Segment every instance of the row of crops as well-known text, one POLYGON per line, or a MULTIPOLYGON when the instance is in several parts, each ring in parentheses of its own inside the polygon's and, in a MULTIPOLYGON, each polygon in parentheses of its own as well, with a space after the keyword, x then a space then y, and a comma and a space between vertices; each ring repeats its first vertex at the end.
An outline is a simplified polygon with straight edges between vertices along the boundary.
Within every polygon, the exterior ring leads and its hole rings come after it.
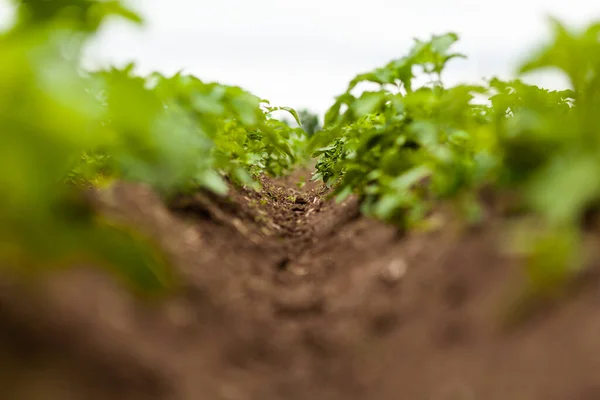
POLYGON ((584 265, 581 219, 600 203, 600 24, 575 33, 554 20, 554 37, 518 69, 522 74, 551 66, 562 71, 571 81, 572 90, 550 91, 515 80, 508 82, 493 79, 484 85, 444 86, 442 78, 446 64, 464 56, 451 50, 458 37, 451 33, 416 42, 407 55, 372 71, 356 76, 327 112, 323 129, 312 136, 273 117, 275 111, 286 111, 300 124, 296 111, 272 104, 237 87, 205 82, 186 74, 137 76, 133 67, 85 72, 80 66, 82 48, 107 18, 117 16, 139 24, 140 18, 118 1, 66 0, 47 1, 15 0, 18 13, 14 27, 0 35, 0 169, 0 188, 0 263, 27 271, 81 261, 94 261, 114 270, 135 288, 160 289, 170 283, 168 267, 141 237, 120 224, 97 215, 83 198, 85 187, 103 187, 118 179, 149 184, 166 198, 185 191, 206 190, 226 196, 231 184, 259 188, 258 174, 283 175, 312 158, 316 160, 315 178, 333 186, 338 200, 356 193, 364 213, 406 229, 430 229, 435 226, 433 212, 439 204, 450 205, 466 224, 483 223, 485 214, 480 194, 484 190, 514 195, 513 214, 519 225, 519 244, 538 289, 554 288, 573 269, 584 265), (370 90, 360 90, 368 82, 370 90))
MULTIPOLYGON (((165 196, 201 188, 224 196, 228 189, 224 176, 236 183, 257 187, 253 175, 264 173, 278 175, 288 171, 302 156, 307 136, 302 129, 292 128, 270 116, 278 108, 240 88, 204 82, 192 76, 155 74, 145 77, 135 76, 132 67, 89 72, 80 70, 81 49, 107 17, 116 16, 140 23, 139 17, 116 1, 61 0, 57 1, 18 1, 18 21, 13 28, 0 36, 0 123, 2 133, 0 152, 0 186, 3 194, 0 200, 0 254, 4 262, 28 270, 43 265, 92 260, 111 266, 129 282, 147 289, 164 287, 168 274, 159 257, 150 257, 141 238, 136 238, 124 227, 96 216, 81 195, 87 186, 102 187, 117 179, 147 183, 165 196)), ((296 117, 295 111, 283 108, 296 117)))
POLYGON ((459 38, 454 34, 435 36, 428 41, 417 41, 407 55, 372 71, 356 76, 326 114, 325 127, 314 140, 318 160, 316 176, 327 182, 335 182, 337 197, 342 199, 353 193, 360 195, 363 212, 408 229, 429 229, 435 226, 434 208, 442 202, 451 206, 467 226, 483 223, 485 214, 480 195, 486 190, 511 199, 505 218, 511 219, 515 228, 506 233, 513 237, 513 250, 525 259, 533 290, 548 293, 554 292, 571 273, 586 264, 581 227, 586 216, 596 211, 600 202, 600 24, 595 24, 580 32, 572 32, 553 19, 554 37, 519 67, 520 75, 546 68, 558 69, 568 77, 573 90, 552 91, 525 84, 522 80, 504 81, 492 79, 485 85, 459 85, 445 88, 441 78, 447 62, 464 55, 452 52, 452 46, 459 38), (366 82, 377 85, 378 90, 355 93, 355 87, 366 82), (418 74, 425 75, 427 84, 415 85, 418 74))

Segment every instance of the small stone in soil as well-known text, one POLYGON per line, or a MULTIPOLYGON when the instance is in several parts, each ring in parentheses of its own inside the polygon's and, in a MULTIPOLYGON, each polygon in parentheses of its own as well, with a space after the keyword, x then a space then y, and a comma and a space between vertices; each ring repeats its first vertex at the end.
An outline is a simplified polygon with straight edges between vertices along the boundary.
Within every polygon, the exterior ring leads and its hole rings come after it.
POLYGON ((381 272, 380 277, 382 281, 388 284, 395 284, 404 277, 406 273, 408 268, 407 264, 405 260, 401 258, 396 258, 391 261, 381 272))

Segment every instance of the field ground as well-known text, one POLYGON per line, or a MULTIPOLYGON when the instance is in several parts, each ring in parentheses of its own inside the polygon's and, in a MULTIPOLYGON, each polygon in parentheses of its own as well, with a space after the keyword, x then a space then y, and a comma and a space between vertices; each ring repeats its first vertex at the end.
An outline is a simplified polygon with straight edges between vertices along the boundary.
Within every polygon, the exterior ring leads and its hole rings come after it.
MULTIPOLYGON (((264 179, 263 192, 235 191, 228 202, 203 193, 179 198, 167 207, 147 187, 123 183, 93 196, 105 214, 129 222, 155 238, 171 257, 182 287, 167 299, 150 302, 138 299, 100 270, 85 267, 58 272, 45 280, 30 282, 4 276, 0 281, 0 386, 5 400, 139 399, 314 400, 398 399, 423 400, 529 400, 600 399, 600 270, 593 266, 560 301, 530 308, 535 303, 518 301, 523 281, 517 260, 503 250, 502 233, 507 220, 498 216, 493 199, 488 200, 487 220, 480 228, 463 228, 438 211, 444 228, 436 232, 407 234, 360 215, 355 198, 340 204, 326 198, 327 190, 317 183, 295 184, 308 173, 301 171, 283 180, 264 179)), ((600 236, 590 232, 590 243, 600 248, 600 236)))

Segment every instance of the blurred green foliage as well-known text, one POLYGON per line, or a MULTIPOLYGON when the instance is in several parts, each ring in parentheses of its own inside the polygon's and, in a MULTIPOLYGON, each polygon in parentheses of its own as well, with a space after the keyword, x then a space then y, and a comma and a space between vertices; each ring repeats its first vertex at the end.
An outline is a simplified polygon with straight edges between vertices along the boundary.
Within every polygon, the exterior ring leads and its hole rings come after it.
POLYGON ((600 23, 575 33, 553 19, 554 37, 518 69, 523 74, 545 68, 556 68, 569 78, 573 90, 551 91, 516 80, 508 82, 494 79, 483 85, 444 86, 442 76, 448 62, 464 55, 451 51, 459 36, 450 33, 416 41, 407 55, 372 71, 357 75, 326 113, 323 128, 315 114, 272 105, 238 87, 205 82, 185 74, 136 76, 134 66, 86 72, 80 68, 81 49, 109 16, 140 23, 141 17, 118 1, 82 0, 16 0, 17 21, 9 31, 0 34, 0 185, 4 194, 0 199, 0 263, 28 271, 77 262, 95 262, 106 266, 134 288, 159 291, 175 282, 162 255, 153 250, 156 246, 135 232, 97 214, 84 196, 86 186, 100 188, 120 179, 146 183, 165 196, 201 189, 227 195, 226 176, 236 184, 258 188, 256 174, 283 175, 312 156, 317 158, 315 178, 334 186, 339 201, 355 192, 360 198, 363 212, 405 228, 429 227, 433 209, 442 201, 452 204, 470 224, 483 220, 479 192, 484 187, 515 191, 529 218, 518 243, 535 290, 550 291, 584 261, 580 224, 584 214, 600 204, 600 23), (288 112, 297 122, 297 129, 272 117, 276 111, 288 112), (364 83, 375 84, 377 89, 359 92, 364 83))
POLYGON ((320 123, 319 116, 307 109, 302 109, 298 112, 302 125, 302 127, 308 135, 312 137, 316 132, 320 131, 322 127, 320 123))
POLYGON ((496 187, 498 191, 509 189, 519 194, 522 205, 536 221, 528 235, 520 236, 520 250, 527 259, 527 270, 538 290, 547 291, 568 276, 568 272, 582 265, 580 223, 585 213, 600 204, 600 25, 593 24, 582 32, 572 32, 553 19, 554 39, 523 64, 518 71, 525 73, 548 67, 558 69, 570 79, 573 90, 551 91, 516 80, 508 82, 493 79, 485 85, 444 87, 441 77, 447 61, 463 56, 450 51, 458 36, 452 33, 433 37, 428 41, 417 41, 408 55, 372 71, 358 75, 327 112, 325 128, 313 138, 311 145, 318 160, 315 178, 335 185, 335 192, 340 200, 352 193, 359 194, 364 212, 406 228, 427 226, 434 208, 441 200, 450 201, 470 223, 480 221, 482 216, 478 193, 482 187, 496 187), (376 83, 380 90, 357 92, 356 87, 363 82, 376 83), (430 78, 426 83, 417 87, 414 80, 421 73, 430 78))
MULTIPOLYGON (((83 261, 104 264, 135 289, 160 290, 172 283, 173 279, 162 256, 152 249, 154 245, 136 233, 96 214, 83 195, 85 186, 103 186, 118 178, 147 183, 165 195, 201 188, 224 194, 229 190, 222 176, 228 175, 236 182, 256 187, 253 173, 283 174, 300 160, 307 137, 302 130, 290 128, 269 116, 273 107, 263 100, 237 87, 205 83, 196 78, 179 74, 170 77, 154 74, 148 77, 135 76, 133 67, 83 73, 80 66, 81 48, 108 17, 116 16, 140 23, 140 17, 117 1, 67 0, 16 0, 18 20, 12 29, 0 35, 0 159, 2 196, 0 200, 0 264, 28 270, 83 261)), ((296 116, 294 110, 283 108, 296 116)))

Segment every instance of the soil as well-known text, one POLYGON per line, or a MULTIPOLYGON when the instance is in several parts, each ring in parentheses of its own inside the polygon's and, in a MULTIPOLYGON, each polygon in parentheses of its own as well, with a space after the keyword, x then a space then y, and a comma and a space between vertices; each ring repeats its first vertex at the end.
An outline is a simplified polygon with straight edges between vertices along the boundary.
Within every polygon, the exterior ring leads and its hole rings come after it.
MULTIPOLYGON (((360 215, 357 199, 351 198, 339 204, 328 198, 329 190, 318 183, 296 184, 309 173, 302 171, 284 179, 264 179, 262 192, 235 188, 227 201, 201 192, 172 199, 168 204, 144 185, 120 183, 93 196, 104 215, 127 222, 149 235, 168 256, 180 283, 176 291, 156 300, 137 298, 109 274, 92 266, 77 266, 31 281, 3 273, 0 283, 0 398, 10 400, 149 399, 198 400, 331 400, 386 399, 437 400, 529 400, 600 399, 600 270, 594 261, 557 301, 521 301, 524 281, 522 262, 505 249, 503 238, 508 218, 499 215, 493 202, 489 202, 485 223, 473 228, 462 227, 446 210, 438 210, 442 228, 432 232, 405 232, 360 215)), ((589 233, 590 246, 600 248, 600 235, 589 233)))

